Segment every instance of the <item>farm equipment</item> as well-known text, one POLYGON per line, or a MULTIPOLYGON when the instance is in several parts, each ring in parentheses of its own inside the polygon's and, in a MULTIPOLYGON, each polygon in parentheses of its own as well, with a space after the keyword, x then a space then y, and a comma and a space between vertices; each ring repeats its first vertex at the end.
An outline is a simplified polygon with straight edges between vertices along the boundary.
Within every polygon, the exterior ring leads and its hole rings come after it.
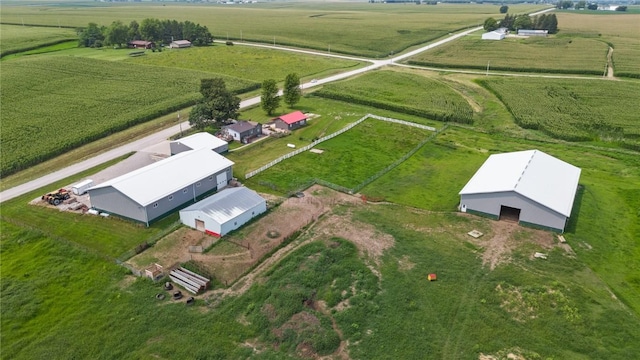
POLYGON ((42 196, 42 200, 43 200, 49 203, 49 204, 57 206, 65 200, 70 199, 71 195, 69 191, 65 189, 60 189, 55 192, 49 193, 42 196))

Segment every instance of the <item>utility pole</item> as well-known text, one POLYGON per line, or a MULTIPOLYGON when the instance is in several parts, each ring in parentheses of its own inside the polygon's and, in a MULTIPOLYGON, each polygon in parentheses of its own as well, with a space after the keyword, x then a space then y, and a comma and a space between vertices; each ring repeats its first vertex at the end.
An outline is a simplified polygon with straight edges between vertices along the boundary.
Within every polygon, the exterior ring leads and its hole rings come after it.
POLYGON ((489 59, 487 66, 486 75, 487 77, 489 73, 490 61, 490 60, 489 59))
POLYGON ((182 138, 183 135, 182 130, 180 118, 180 114, 178 111, 177 117, 179 125, 180 131, 180 137, 182 138))

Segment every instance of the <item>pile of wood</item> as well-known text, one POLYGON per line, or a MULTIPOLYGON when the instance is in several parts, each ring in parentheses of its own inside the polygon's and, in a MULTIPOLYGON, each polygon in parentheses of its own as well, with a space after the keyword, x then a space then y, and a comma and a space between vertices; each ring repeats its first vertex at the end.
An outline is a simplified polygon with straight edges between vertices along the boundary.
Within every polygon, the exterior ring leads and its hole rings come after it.
POLYGON ((177 284, 181 286, 193 294, 197 294, 198 292, 206 290, 210 284, 210 280, 200 275, 181 267, 175 269, 170 272, 170 279, 177 284))

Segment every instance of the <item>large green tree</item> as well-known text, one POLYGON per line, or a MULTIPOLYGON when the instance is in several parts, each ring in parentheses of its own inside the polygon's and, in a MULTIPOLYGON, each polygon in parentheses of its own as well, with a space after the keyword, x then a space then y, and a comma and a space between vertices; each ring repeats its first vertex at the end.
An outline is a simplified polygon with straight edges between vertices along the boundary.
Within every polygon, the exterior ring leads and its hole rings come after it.
POLYGON ((261 107, 268 115, 272 115, 275 110, 279 107, 280 99, 278 96, 278 89, 276 80, 272 79, 268 79, 263 82, 261 88, 262 88, 261 101, 261 107))
POLYGON ((118 45, 120 48, 122 45, 127 43, 129 36, 129 28, 124 24, 120 21, 114 21, 106 30, 105 39, 106 43, 110 45, 118 45))
POLYGON ((497 21, 493 18, 487 18, 484 23, 484 30, 487 31, 493 31, 497 29, 498 29, 499 26, 497 21))
POLYGON ((227 89, 223 78, 214 78, 210 79, 201 79, 200 91, 203 96, 201 100, 194 107, 189 115, 189 123, 198 128, 203 128, 207 126, 225 122, 229 119, 234 119, 238 117, 238 112, 240 104, 240 99, 227 89))
POLYGON ((506 14, 508 11, 509 7, 506 5, 502 5, 499 10, 501 14, 506 14))
POLYGON ((297 103, 298 103, 301 97, 302 93, 300 87, 300 80, 299 76, 295 73, 291 73, 286 76, 284 85, 283 94, 284 101, 289 107, 293 107, 297 103))
POLYGON ((77 31, 79 36, 79 45, 86 47, 101 47, 104 37, 102 29, 95 23, 89 23, 87 27, 83 29, 80 29, 77 31))

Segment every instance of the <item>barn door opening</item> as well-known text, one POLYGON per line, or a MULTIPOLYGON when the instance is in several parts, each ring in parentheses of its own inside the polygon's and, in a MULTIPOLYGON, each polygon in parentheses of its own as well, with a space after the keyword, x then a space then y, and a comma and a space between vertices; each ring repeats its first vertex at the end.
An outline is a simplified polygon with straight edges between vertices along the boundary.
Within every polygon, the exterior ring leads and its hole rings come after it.
POLYGON ((195 226, 196 230, 203 231, 205 231, 205 226, 204 221, 196 219, 195 222, 195 226))
POLYGON ((502 205, 501 207, 500 216, 499 220, 504 220, 508 221, 519 222, 519 220, 521 209, 519 209, 502 205))

